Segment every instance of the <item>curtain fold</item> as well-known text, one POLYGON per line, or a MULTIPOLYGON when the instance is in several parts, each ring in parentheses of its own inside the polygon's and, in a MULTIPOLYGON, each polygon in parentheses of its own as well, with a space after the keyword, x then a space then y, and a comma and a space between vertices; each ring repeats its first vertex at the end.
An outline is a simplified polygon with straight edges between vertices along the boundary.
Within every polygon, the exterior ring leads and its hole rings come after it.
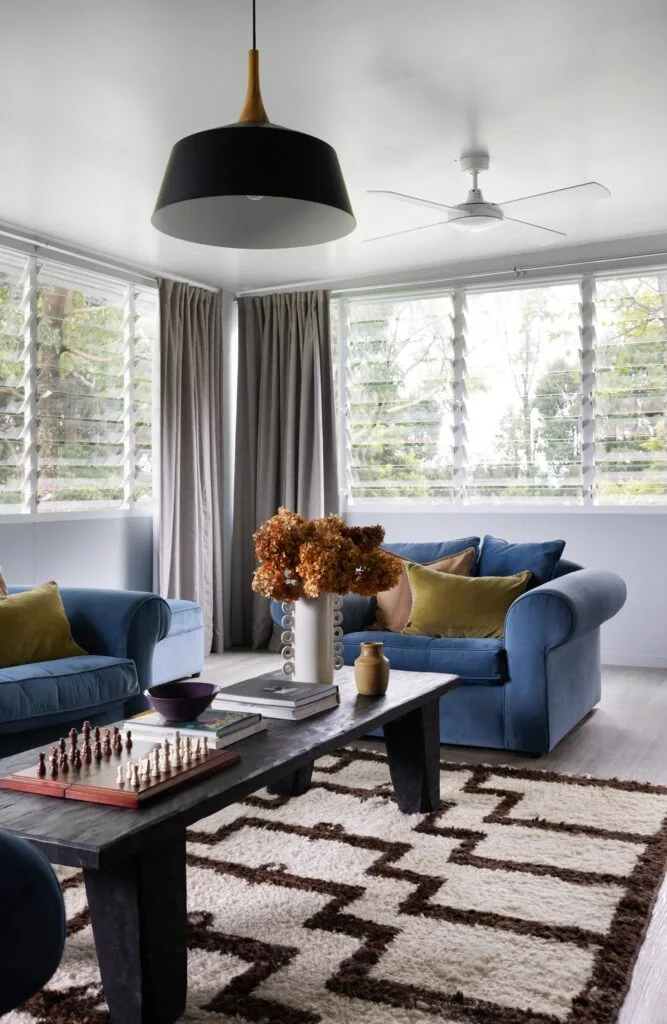
POLYGON ((223 431, 223 372, 221 294, 170 280, 160 280, 159 285, 160 308, 160 515, 158 569, 160 595, 197 601, 203 609, 206 653, 223 651, 223 580, 222 563, 223 473, 222 437, 223 431))
POLYGON ((232 559, 231 640, 233 645, 264 647, 273 631, 267 601, 250 591, 250 581, 255 564, 252 534, 281 504, 311 518, 338 511, 339 505, 333 376, 331 353, 328 292, 318 291, 239 298, 239 345, 233 543, 232 559))

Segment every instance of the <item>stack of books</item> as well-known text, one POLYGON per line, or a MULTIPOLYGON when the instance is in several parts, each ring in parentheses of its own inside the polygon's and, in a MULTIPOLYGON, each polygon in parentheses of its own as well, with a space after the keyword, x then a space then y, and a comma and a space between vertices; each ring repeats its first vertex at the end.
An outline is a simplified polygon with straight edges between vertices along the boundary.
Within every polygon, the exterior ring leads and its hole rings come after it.
POLYGON ((221 749, 266 729, 266 723, 260 714, 220 710, 206 710, 196 720, 178 723, 167 723, 159 713, 153 710, 146 710, 123 722, 123 730, 131 730, 133 738, 140 740, 153 740, 160 743, 167 738, 171 739, 175 731, 179 731, 183 738, 189 737, 194 741, 207 736, 209 748, 221 749))
POLYGON ((221 689, 213 702, 213 709, 218 710, 255 712, 269 718, 300 720, 307 718, 339 705, 339 694, 337 685, 297 682, 277 677, 270 673, 265 675, 240 682, 221 689))

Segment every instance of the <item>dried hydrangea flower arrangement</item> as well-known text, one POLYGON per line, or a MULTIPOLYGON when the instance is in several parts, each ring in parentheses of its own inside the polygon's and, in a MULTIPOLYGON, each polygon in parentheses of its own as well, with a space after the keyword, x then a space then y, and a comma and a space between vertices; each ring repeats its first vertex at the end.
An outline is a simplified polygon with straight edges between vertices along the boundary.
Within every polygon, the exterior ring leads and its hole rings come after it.
POLYGON ((294 635, 289 628, 294 625, 293 602, 303 598, 315 599, 324 594, 338 595, 334 601, 335 668, 342 667, 340 595, 350 593, 371 596, 397 585, 402 571, 402 561, 380 547, 384 537, 383 526, 351 527, 339 516, 331 515, 318 519, 307 519, 285 508, 280 508, 277 514, 265 522, 254 535, 255 551, 260 564, 253 575, 252 588, 258 593, 283 603, 283 641, 286 673, 295 671, 292 662, 294 635))

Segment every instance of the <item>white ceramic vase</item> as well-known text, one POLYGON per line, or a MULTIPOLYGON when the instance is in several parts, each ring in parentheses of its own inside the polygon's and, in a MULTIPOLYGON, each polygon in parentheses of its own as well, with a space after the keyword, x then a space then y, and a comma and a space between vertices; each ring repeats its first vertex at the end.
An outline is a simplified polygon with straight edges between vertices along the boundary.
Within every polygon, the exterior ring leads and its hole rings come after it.
POLYGON ((324 593, 316 598, 302 598, 295 602, 284 602, 282 606, 284 614, 282 620, 283 629, 282 640, 285 645, 282 650, 284 672, 293 676, 296 681, 332 684, 335 669, 341 668, 343 664, 342 656, 341 629, 342 615, 340 611, 341 601, 336 595, 324 593))

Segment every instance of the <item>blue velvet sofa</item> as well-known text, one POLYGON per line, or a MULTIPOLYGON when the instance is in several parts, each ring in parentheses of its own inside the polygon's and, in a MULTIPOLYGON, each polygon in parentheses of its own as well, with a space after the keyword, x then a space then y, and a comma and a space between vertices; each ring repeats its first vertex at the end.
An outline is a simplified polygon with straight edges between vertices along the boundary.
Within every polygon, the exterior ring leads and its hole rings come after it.
MULTIPOLYGON (((459 675, 461 685, 440 700, 440 743, 506 749, 541 755, 551 750, 598 702, 601 695, 600 626, 623 607, 627 590, 622 579, 610 571, 585 569, 560 557, 552 578, 521 595, 511 606, 506 616, 504 636, 500 639, 432 638, 369 629, 375 618, 375 599, 348 595, 343 599, 343 657, 346 665, 353 665, 363 641, 381 641, 393 669, 450 673, 459 675)), ((440 543, 386 544, 385 548, 422 565, 472 545, 479 546, 478 537, 440 543)), ((279 605, 272 605, 273 618, 279 625, 279 605)))
MULTIPOLYGON (((95 726, 121 720, 145 707, 144 689, 151 685, 154 647, 169 631, 171 612, 167 602, 151 593, 111 590, 61 588, 60 593, 74 638, 89 654, 59 660, 0 669, 0 757, 49 742, 88 719, 95 726)), ((9 587, 10 594, 29 588, 9 587)))

